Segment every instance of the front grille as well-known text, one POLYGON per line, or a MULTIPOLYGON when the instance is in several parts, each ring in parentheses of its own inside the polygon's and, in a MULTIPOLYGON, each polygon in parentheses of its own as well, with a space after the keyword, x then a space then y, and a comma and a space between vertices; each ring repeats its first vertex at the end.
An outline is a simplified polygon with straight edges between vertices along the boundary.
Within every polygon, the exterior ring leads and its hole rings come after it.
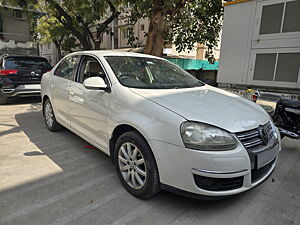
MULTIPOLYGON (((255 148, 256 147, 264 144, 258 130, 258 128, 257 128, 250 130, 236 133, 236 135, 238 138, 247 149, 255 148)), ((265 128, 268 134, 269 138, 269 140, 271 140, 273 136, 273 132, 271 123, 269 122, 262 126, 265 128)))
POLYGON ((250 159, 251 165, 251 169, 253 169, 257 168, 257 153, 264 151, 271 148, 275 147, 278 142, 277 138, 275 137, 271 122, 268 122, 261 127, 257 127, 257 128, 246 131, 235 133, 235 134, 240 141, 246 149, 248 153, 250 159), (264 143, 261 136, 260 137, 259 129, 264 128, 268 136, 268 143, 264 143))
POLYGON ((251 182, 253 183, 257 181, 264 176, 269 172, 276 159, 276 158, 274 159, 270 162, 264 166, 259 169, 252 169, 251 172, 251 182))
POLYGON ((194 179, 197 186, 202 189, 210 191, 224 191, 233 190, 239 188, 241 188, 243 184, 243 176, 232 178, 216 178, 206 177, 193 174, 194 178, 194 179))

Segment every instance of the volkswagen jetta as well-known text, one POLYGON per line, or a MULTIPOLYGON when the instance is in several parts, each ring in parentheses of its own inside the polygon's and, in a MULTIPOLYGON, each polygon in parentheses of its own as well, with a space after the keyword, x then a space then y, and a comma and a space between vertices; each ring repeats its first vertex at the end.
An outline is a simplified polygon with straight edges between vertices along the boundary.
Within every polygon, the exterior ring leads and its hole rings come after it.
POLYGON ((42 77, 42 88, 43 112, 46 124, 50 131, 57 131, 63 126, 75 133, 110 156, 115 164, 118 176, 129 193, 141 198, 149 198, 158 192, 161 188, 178 193, 197 197, 227 196, 243 192, 254 187, 265 180, 274 169, 281 144, 279 133, 267 113, 258 105, 228 92, 206 85, 175 65, 164 59, 148 55, 110 51, 84 51, 71 54, 62 59, 52 70, 42 77))

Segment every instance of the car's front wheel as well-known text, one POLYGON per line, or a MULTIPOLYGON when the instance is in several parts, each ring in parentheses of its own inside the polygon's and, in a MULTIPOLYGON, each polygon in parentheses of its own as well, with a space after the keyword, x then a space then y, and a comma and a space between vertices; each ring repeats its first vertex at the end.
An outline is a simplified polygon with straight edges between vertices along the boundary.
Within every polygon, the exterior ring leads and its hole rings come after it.
POLYGON ((51 131, 57 131, 62 129, 62 127, 56 120, 54 113, 53 108, 49 99, 46 99, 43 106, 43 112, 45 121, 47 128, 51 131))
POLYGON ((123 185, 127 190, 130 193, 135 196, 143 199, 152 197, 154 195, 160 190, 160 186, 158 169, 153 155, 151 150, 148 144, 144 138, 138 133, 134 131, 130 131, 123 134, 119 137, 115 146, 114 159, 118 175, 123 185))

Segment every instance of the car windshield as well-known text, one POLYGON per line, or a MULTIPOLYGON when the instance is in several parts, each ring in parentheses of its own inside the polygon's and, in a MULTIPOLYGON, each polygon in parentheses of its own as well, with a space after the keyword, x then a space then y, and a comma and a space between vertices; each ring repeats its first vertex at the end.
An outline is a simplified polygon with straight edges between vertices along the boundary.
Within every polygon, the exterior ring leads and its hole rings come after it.
POLYGON ((205 84, 195 78, 187 72, 168 61, 159 59, 143 57, 119 56, 107 56, 106 59, 119 81, 123 85, 127 87, 135 88, 150 89, 160 89, 183 88, 189 88, 202 86, 205 84))
POLYGON ((7 58, 5 62, 5 67, 10 68, 26 68, 35 69, 46 70, 50 70, 51 68, 51 66, 47 60, 48 59, 37 57, 10 57, 12 58, 7 58))

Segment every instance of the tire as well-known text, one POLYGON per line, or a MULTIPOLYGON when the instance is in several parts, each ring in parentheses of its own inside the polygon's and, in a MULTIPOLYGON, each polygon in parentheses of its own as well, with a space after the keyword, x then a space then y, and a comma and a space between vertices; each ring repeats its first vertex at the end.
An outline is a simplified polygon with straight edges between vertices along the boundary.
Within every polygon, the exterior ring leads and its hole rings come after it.
POLYGON ((53 109, 51 103, 49 99, 46 99, 46 100, 43 105, 43 113, 45 121, 45 123, 48 129, 49 130, 55 132, 53 131, 58 131, 62 129, 62 127, 56 120, 53 109))
POLYGON ((8 102, 8 98, 6 96, 2 95, 0 95, 0 105, 6 105, 8 102))
POLYGON ((118 139, 115 146, 114 153, 114 160, 117 172, 122 184, 130 194, 139 198, 144 199, 150 198, 160 191, 159 174, 155 159, 151 150, 147 142, 138 132, 134 131, 130 131, 121 135, 118 139), (128 158, 125 156, 124 151, 127 153, 128 158), (120 171, 122 167, 124 170, 120 171))

